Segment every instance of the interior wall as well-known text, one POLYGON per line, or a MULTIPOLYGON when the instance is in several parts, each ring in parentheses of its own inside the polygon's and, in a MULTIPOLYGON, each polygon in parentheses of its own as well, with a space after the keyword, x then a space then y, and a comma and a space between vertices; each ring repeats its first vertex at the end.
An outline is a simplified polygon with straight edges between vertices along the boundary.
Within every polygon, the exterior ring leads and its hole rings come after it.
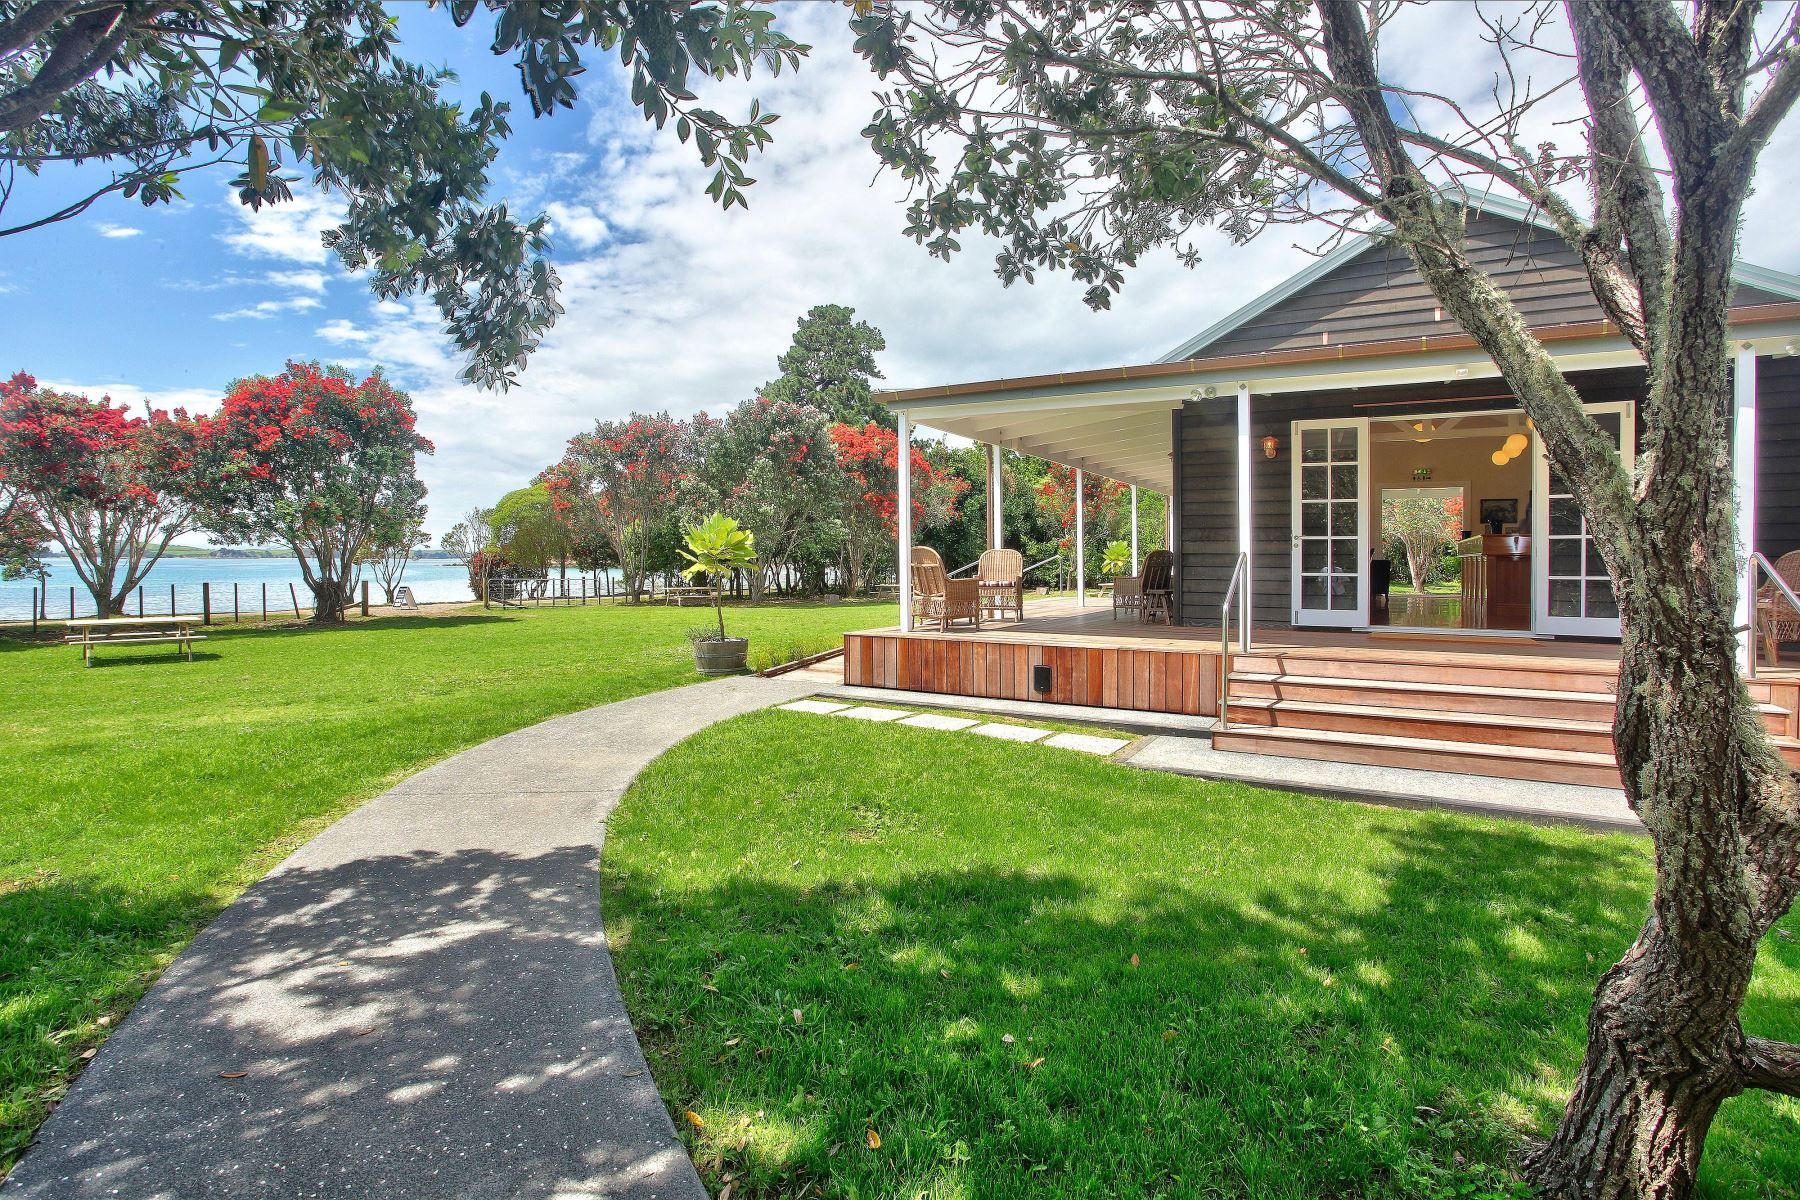
MULTIPOLYGON (((1521 519, 1525 519, 1532 478, 1530 449, 1499 468, 1492 463, 1491 455, 1501 445, 1500 437, 1437 438, 1428 443, 1404 442, 1371 442, 1370 457, 1371 502, 1378 506, 1384 489, 1464 485, 1465 527, 1479 533, 1479 505, 1486 498, 1516 498, 1521 519), (1430 468, 1430 480, 1414 479, 1414 469, 1430 468)), ((1380 524, 1377 506, 1374 524, 1380 524)))

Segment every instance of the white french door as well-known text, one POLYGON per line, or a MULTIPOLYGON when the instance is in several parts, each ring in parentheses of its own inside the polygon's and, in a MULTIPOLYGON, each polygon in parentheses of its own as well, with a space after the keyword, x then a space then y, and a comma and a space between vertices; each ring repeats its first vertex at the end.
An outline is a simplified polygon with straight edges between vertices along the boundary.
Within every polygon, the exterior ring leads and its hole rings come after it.
POLYGON ((1368 455, 1369 451, 1369 423, 1366 417, 1294 422, 1292 428, 1292 604, 1295 625, 1346 627, 1364 625, 1368 619, 1369 583, 1368 455))
MULTIPOLYGON (((1620 633, 1618 608, 1606 567, 1570 489, 1560 472, 1552 467, 1534 433, 1534 478, 1531 514, 1533 593, 1533 633, 1584 636, 1617 637, 1620 633)), ((1586 410, 1610 437, 1627 465, 1635 457, 1635 404, 1623 402, 1588 405, 1586 410)))

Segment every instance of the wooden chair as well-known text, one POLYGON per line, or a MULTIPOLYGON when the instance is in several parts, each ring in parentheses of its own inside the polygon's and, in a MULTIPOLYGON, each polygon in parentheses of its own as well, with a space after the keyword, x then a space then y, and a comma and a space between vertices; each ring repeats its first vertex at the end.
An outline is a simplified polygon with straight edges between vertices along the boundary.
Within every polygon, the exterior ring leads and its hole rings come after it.
MULTIPOLYGON (((1770 663, 1779 665, 1779 647, 1782 642, 1800 640, 1800 615, 1772 582, 1767 582, 1757 592, 1757 630, 1770 663)), ((1775 572, 1790 589, 1800 595, 1800 549, 1783 554, 1775 563, 1775 572)))
POLYGON ((1135 612, 1141 622, 1160 614, 1165 623, 1172 624, 1172 580, 1173 554, 1166 550, 1155 550, 1143 560, 1141 572, 1136 576, 1118 576, 1113 583, 1113 619, 1116 620, 1120 611, 1135 612))
POLYGON ((997 616, 1010 612, 1016 619, 1023 620, 1023 556, 1020 551, 1008 549, 990 549, 980 556, 977 573, 983 616, 997 616))
POLYGON ((913 588, 914 619, 916 623, 936 619, 940 632, 947 632, 951 621, 968 619, 979 629, 982 612, 982 603, 979 583, 975 579, 953 580, 947 577, 941 558, 936 551, 927 547, 914 547, 911 556, 913 588))

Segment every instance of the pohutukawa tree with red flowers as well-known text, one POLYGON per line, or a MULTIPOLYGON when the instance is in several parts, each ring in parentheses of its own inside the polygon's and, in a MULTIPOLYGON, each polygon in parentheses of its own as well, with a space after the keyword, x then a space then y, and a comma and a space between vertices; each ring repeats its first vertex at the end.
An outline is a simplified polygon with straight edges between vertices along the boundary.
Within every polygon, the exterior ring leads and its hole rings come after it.
POLYGON ((130 592, 138 587, 175 536, 197 528, 206 514, 197 488, 194 457, 195 422, 184 413, 151 412, 138 418, 105 397, 99 400, 40 387, 31 375, 20 373, 0 383, 0 475, 5 481, 0 501, 0 524, 15 532, 15 552, 34 560, 45 529, 65 550, 100 616, 119 615, 130 592))
POLYGON ((379 370, 359 381, 345 368, 292 361, 280 375, 250 377, 232 384, 217 415, 200 419, 201 462, 218 507, 207 526, 221 536, 239 540, 282 542, 293 550, 314 600, 314 623, 341 622, 348 606, 357 557, 392 523, 395 514, 424 495, 416 474, 417 455, 432 453, 432 444, 417 433, 410 397, 387 382, 379 370))
MULTIPOLYGON (((1120 504, 1129 489, 1116 481, 1095 476, 1084 474, 1082 492, 1085 507, 1084 540, 1093 561, 1088 565, 1097 568, 1106 543, 1115 533, 1120 504)), ((1058 543, 1058 550, 1069 565, 1066 569, 1072 579, 1075 548, 1075 470, 1053 462, 1035 489, 1038 504, 1044 512, 1059 523, 1064 532, 1058 543)))
POLYGON ((640 596, 647 576, 652 533, 659 523, 673 519, 676 504, 690 471, 692 440, 689 427, 667 414, 634 414, 623 421, 598 421, 592 431, 572 437, 562 459, 542 474, 558 518, 577 539, 592 530, 610 547, 634 602, 640 596))
POLYGON ((9 482, 4 472, 0 468, 0 579, 10 580, 43 574, 42 556, 48 538, 30 496, 9 482))
POLYGON ((823 411, 809 404, 758 396, 734 408, 720 421, 697 419, 693 426, 698 470, 708 497, 726 514, 740 522, 754 536, 758 569, 751 574, 751 600, 761 600, 765 587, 801 565, 802 551, 811 550, 814 561, 824 559, 819 543, 835 533, 828 518, 840 491, 841 476, 829 436, 830 420, 823 411))
MULTIPOLYGON (((841 423, 830 428, 831 443, 843 472, 846 582, 850 592, 866 588, 894 548, 898 521, 898 438, 895 430, 871 422, 861 427, 841 423)), ((910 448, 912 475, 912 515, 915 529, 929 529, 953 517, 958 496, 968 489, 969 481, 936 469, 917 446, 910 448)))

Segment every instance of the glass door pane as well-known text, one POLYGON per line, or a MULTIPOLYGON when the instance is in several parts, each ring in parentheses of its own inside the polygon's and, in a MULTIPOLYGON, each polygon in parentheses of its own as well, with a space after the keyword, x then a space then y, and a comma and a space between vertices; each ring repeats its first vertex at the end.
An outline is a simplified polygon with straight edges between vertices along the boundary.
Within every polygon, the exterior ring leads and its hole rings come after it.
MULTIPOLYGON (((1605 564, 1566 479, 1538 448, 1537 493, 1543 500, 1533 505, 1534 571, 1539 585, 1535 627, 1538 632, 1616 637, 1619 628, 1617 603, 1605 564)), ((1634 407, 1626 403, 1590 407, 1589 413, 1628 462, 1634 454, 1634 407)))
POLYGON ((1295 444, 1293 490, 1294 521, 1293 564, 1295 622, 1304 624, 1351 625, 1364 623, 1367 558, 1364 523, 1366 487, 1367 422, 1359 419, 1339 422, 1298 422, 1294 428, 1295 444))

